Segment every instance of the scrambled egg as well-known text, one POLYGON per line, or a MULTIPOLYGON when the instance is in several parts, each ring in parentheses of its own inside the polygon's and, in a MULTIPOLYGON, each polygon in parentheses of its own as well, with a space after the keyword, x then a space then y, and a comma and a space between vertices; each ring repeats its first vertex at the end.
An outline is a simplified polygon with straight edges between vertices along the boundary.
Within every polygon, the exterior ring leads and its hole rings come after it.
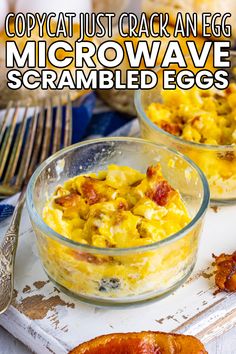
POLYGON ((174 135, 179 136, 186 140, 211 145, 230 145, 236 143, 236 84, 232 83, 226 90, 220 91, 215 89, 205 90, 201 90, 195 87, 189 90, 184 90, 178 89, 174 91, 162 90, 163 103, 152 103, 147 110, 147 115, 153 122, 164 130, 174 135))
MULTIPOLYGON (((67 238, 86 245, 114 249, 135 247, 151 244, 161 240, 180 230, 190 222, 190 216, 178 192, 172 188, 162 175, 160 165, 149 167, 145 175, 129 167, 110 165, 107 171, 103 171, 97 174, 81 175, 66 181, 63 186, 58 187, 55 193, 48 202, 43 211, 43 219, 50 227, 67 238)), ((180 239, 160 248, 150 251, 142 251, 125 254, 120 252, 111 256, 102 254, 85 252, 64 245, 44 235, 38 235, 39 250, 46 270, 51 278, 74 294, 90 297, 109 298, 119 298, 161 291, 168 289, 182 279, 190 271, 195 259, 200 229, 200 223, 196 229, 180 239)))
POLYGON ((159 165, 148 169, 146 176, 131 168, 109 165, 108 171, 84 176, 78 176, 66 182, 63 187, 59 187, 53 197, 44 209, 43 217, 45 222, 53 229, 59 233, 77 242, 98 247, 123 248, 140 246, 156 242, 167 237, 183 228, 189 221, 189 216, 178 192, 173 189, 163 177, 159 165))
MULTIPOLYGON (((184 140, 202 144, 202 148, 198 149, 193 147, 181 145, 177 142, 173 145, 176 149, 187 155, 195 161, 204 172, 210 185, 211 193, 211 197, 218 200, 236 198, 236 94, 236 84, 232 82, 226 90, 220 91, 213 88, 209 90, 201 90, 195 87, 189 90, 184 90, 178 89, 174 91, 162 90, 162 103, 153 103, 147 108, 146 112, 149 119, 162 129, 173 135, 180 137, 184 140), (228 145, 229 149, 221 151, 207 148, 206 144, 218 146, 223 145, 228 145)), ((149 136, 144 137, 149 139, 149 136)))

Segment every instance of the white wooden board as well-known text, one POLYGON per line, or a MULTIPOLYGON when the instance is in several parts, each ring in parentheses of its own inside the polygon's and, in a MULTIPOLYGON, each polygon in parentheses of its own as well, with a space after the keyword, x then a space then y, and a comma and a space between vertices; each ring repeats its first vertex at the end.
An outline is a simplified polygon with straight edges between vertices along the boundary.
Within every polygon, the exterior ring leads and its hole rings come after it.
MULTIPOLYGON (((151 304, 139 307, 119 309, 105 309, 81 303, 61 293, 47 280, 38 257, 35 241, 35 237, 31 228, 26 209, 24 210, 18 251, 16 263, 16 277, 15 281, 16 297, 12 305, 7 312, 0 317, 0 324, 11 333, 27 345, 36 353, 66 353, 70 349, 82 342, 106 333, 149 330, 176 331, 196 335, 202 338, 205 343, 236 325, 236 295, 229 295, 222 293, 214 296, 214 281, 211 254, 231 253, 235 250, 236 230, 235 226, 236 206, 219 209, 217 213, 210 209, 207 216, 200 247, 198 261, 192 276, 184 285, 173 294, 166 298, 151 304)), ((8 222, 1 224, 0 234, 3 235, 8 222)))

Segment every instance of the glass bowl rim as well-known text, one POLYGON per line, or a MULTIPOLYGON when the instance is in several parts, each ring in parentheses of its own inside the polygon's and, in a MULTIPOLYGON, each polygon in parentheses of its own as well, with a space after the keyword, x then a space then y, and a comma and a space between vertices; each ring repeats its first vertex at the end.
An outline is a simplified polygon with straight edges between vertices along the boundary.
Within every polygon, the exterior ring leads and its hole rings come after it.
POLYGON ((26 203, 29 215, 33 222, 41 232, 42 232, 47 236, 71 248, 95 254, 114 255, 138 253, 153 250, 166 245, 185 236, 187 234, 195 227, 205 214, 209 205, 210 193, 208 182, 204 174, 198 166, 189 158, 173 149, 168 148, 162 145, 159 145, 144 139, 128 137, 109 137, 107 138, 92 139, 75 144, 61 150, 44 161, 35 171, 31 177, 27 187, 26 196, 26 203), (128 142, 149 145, 162 150, 166 150, 176 155, 187 162, 197 173, 202 183, 203 193, 202 202, 198 210, 190 222, 182 229, 176 233, 173 234, 164 239, 148 245, 125 248, 101 248, 89 245, 82 244, 78 242, 71 240, 55 231, 46 224, 35 208, 33 201, 33 191, 38 177, 48 165, 66 153, 82 147, 107 142, 107 143, 118 142, 128 142))
MULTIPOLYGON (((134 102, 136 110, 141 120, 142 120, 149 125, 148 126, 159 133, 163 134, 164 135, 168 138, 180 144, 194 148, 212 151, 222 152, 223 151, 232 151, 236 150, 236 144, 226 145, 215 145, 198 143, 186 140, 167 132, 159 127, 149 119, 145 112, 145 111, 141 102, 141 94, 143 90, 140 89, 135 91, 134 98, 134 102)), ((236 58, 236 50, 230 50, 230 56, 235 56, 236 58)), ((159 71, 163 69, 157 66, 156 69, 158 73, 159 71)), ((152 89, 148 91, 150 91, 155 90, 157 86, 156 86, 152 89)))

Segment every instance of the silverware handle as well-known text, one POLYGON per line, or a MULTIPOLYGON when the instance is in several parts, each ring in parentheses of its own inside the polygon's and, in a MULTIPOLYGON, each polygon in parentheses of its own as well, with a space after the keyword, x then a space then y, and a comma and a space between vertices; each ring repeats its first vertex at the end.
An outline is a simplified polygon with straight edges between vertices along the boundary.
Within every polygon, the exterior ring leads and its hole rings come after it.
POLYGON ((20 221, 23 207, 25 200, 25 187, 20 195, 13 214, 11 222, 1 244, 0 249, 0 314, 4 312, 9 306, 11 302, 13 291, 14 281, 14 268, 15 256, 17 247, 19 232, 20 221))

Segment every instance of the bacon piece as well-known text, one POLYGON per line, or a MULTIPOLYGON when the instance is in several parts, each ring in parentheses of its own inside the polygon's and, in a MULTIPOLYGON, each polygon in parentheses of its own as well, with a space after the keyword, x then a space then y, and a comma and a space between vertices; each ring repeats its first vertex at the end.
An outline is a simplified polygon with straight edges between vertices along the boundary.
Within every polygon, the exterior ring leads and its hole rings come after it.
POLYGON ((128 210, 128 205, 127 201, 123 200, 125 201, 120 201, 118 205, 118 210, 128 210))
POLYGON ((180 136, 182 133, 182 129, 180 125, 175 123, 163 122, 161 124, 161 129, 162 129, 171 134, 176 136, 180 136))
POLYGON ((200 341, 196 337, 175 334, 171 334, 159 332, 142 332, 140 333, 114 334, 99 337, 92 340, 79 346, 70 352, 70 354, 163 354, 167 353, 180 354, 208 354, 200 341))
POLYGON ((154 179, 154 178, 159 180, 160 178, 161 176, 162 178, 161 167, 159 163, 158 164, 154 166, 150 166, 147 168, 147 172, 146 173, 147 179, 154 179))
POLYGON ((173 190, 173 188, 169 185, 167 181, 163 180, 164 181, 161 181, 156 185, 154 190, 148 191, 146 194, 147 197, 151 199, 157 204, 160 206, 164 206, 168 203, 168 199, 170 194, 173 190))
POLYGON ((215 282, 217 286, 219 289, 216 293, 223 291, 228 292, 236 292, 236 251, 231 255, 222 254, 218 257, 214 255, 213 256, 215 259, 216 269, 217 267, 215 278, 215 282))
POLYGON ((236 157, 233 151, 227 151, 229 152, 222 153, 218 153, 218 157, 223 160, 230 161, 228 162, 233 162, 236 157))
POLYGON ((81 185, 82 196, 85 198, 89 205, 92 205, 105 200, 104 199, 98 192, 97 192, 95 187, 97 180, 94 179, 90 177, 84 177, 86 178, 85 182, 81 185))
POLYGON ((225 93, 228 95, 229 95, 235 92, 234 88, 232 87, 234 86, 229 86, 225 89, 225 93))
POLYGON ((98 258, 95 255, 84 252, 76 251, 72 250, 74 251, 71 251, 74 258, 80 261, 85 261, 89 263, 98 265, 101 264, 106 263, 106 261, 98 258))
POLYGON ((81 200, 79 195, 75 192, 71 192, 69 195, 63 196, 55 199, 55 203, 65 208, 75 208, 79 207, 79 204, 81 200))
POLYGON ((143 181, 141 180, 139 180, 137 181, 130 186, 133 187, 137 187, 139 185, 141 185, 139 184, 143 181))
POLYGON ((151 179, 153 177, 157 174, 157 170, 156 167, 152 166, 149 166, 146 173, 147 178, 151 179))
POLYGON ((198 116, 194 117, 191 121, 191 125, 194 126, 194 124, 199 122, 200 120, 200 116, 198 116))

